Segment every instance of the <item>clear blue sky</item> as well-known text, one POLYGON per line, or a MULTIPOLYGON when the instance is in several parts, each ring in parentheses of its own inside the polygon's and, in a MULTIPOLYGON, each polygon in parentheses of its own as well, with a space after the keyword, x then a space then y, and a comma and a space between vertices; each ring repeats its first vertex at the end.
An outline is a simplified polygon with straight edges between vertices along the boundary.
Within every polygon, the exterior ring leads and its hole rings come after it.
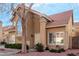
MULTIPOLYGON (((37 10, 38 11, 47 15, 55 14, 58 13, 63 12, 69 10, 71 10, 72 8, 74 16, 74 21, 79 21, 79 4, 74 3, 76 4, 71 3, 73 4, 65 3, 53 3, 51 4, 34 4, 32 8, 33 9, 37 10)), ((11 15, 10 13, 6 13, 10 8, 9 9, 10 4, 5 7, 7 11, 6 11, 3 13, 0 12, 0 19, 3 23, 3 26, 6 26, 11 24, 10 20, 12 16, 11 15), (8 8, 7 9, 7 7, 8 7, 8 8)))

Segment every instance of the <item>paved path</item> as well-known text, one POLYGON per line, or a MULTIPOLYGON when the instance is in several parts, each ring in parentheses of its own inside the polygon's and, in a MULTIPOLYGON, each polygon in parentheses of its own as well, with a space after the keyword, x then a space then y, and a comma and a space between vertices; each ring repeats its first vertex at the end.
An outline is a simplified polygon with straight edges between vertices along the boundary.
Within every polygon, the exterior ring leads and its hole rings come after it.
POLYGON ((20 51, 21 50, 13 49, 5 48, 4 45, 0 45, 0 56, 8 56, 13 55, 20 51))
POLYGON ((5 49, 0 48, 0 56, 10 56, 15 54, 21 50, 14 49, 10 49, 4 48, 5 49))

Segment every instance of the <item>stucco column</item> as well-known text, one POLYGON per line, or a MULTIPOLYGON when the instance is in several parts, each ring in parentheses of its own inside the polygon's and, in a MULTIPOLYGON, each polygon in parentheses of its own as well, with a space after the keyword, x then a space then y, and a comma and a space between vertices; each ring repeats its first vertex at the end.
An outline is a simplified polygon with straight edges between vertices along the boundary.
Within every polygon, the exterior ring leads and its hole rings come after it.
POLYGON ((40 38, 41 42, 45 48, 46 46, 46 19, 42 17, 40 19, 40 38))
POLYGON ((69 47, 69 36, 67 31, 65 31, 64 40, 64 49, 68 49, 69 47))

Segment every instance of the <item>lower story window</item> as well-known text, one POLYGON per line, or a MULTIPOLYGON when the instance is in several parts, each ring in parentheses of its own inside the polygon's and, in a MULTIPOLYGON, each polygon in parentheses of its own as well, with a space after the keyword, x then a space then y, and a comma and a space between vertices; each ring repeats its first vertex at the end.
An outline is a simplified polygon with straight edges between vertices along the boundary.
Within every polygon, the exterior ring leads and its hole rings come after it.
POLYGON ((64 32, 51 32, 53 33, 49 33, 48 36, 48 43, 50 44, 59 45, 63 45, 64 43, 64 32))
POLYGON ((55 39, 54 41, 55 38, 54 33, 49 33, 49 42, 50 44, 55 43, 55 39))

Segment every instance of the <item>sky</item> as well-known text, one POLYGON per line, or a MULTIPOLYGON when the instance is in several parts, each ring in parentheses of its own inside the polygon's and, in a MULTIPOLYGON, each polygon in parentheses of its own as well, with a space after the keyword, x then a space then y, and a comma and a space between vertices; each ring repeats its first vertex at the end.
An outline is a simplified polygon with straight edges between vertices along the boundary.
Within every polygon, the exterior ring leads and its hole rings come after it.
MULTIPOLYGON (((70 10, 73 10, 74 21, 76 22, 79 21, 79 4, 73 3, 53 3, 43 4, 39 3, 41 4, 34 4, 32 8, 33 9, 38 11, 42 13, 47 15, 51 15, 54 14, 59 13, 70 10)), ((7 26, 12 24, 11 21, 10 21, 12 16, 10 12, 12 11, 10 11, 11 7, 10 9, 11 4, 5 4, 7 5, 3 4, 2 7, 0 4, 0 8, 4 7, 3 8, 6 10, 3 10, 3 13, 0 9, 0 21, 4 22, 3 23, 3 26, 7 26)))

